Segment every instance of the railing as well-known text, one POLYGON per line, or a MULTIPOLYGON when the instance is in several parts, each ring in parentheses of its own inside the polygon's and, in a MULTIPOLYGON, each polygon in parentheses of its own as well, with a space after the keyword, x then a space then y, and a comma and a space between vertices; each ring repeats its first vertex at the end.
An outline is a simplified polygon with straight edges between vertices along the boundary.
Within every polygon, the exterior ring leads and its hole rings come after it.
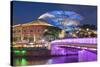
MULTIPOLYGON (((62 45, 73 44, 77 44, 86 45, 87 44, 91 46, 92 45, 97 45, 97 38, 71 38, 67 39, 55 40, 51 42, 51 54, 54 55, 65 55, 69 53, 70 52, 72 54, 77 53, 75 50, 75 52, 71 52, 69 51, 68 53, 68 50, 66 53, 66 49, 60 47, 57 45, 62 45)), ((76 47, 78 47, 77 45, 76 47)))
POLYGON ((72 43, 85 44, 97 44, 97 38, 70 38, 68 39, 55 40, 50 43, 52 44, 61 44, 72 43))

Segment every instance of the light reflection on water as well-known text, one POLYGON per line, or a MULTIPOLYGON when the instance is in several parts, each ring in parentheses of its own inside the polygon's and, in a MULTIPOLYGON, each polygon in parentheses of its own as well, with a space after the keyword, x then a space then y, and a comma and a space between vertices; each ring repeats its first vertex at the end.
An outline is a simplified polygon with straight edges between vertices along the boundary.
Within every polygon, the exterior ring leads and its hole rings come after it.
POLYGON ((66 63, 79 62, 93 61, 96 61, 97 60, 97 56, 95 52, 85 51, 87 50, 80 50, 82 51, 78 51, 78 55, 65 56, 55 57, 50 58, 40 57, 35 58, 37 57, 29 57, 25 58, 27 57, 19 58, 14 59, 14 64, 15 66, 19 65, 17 66, 24 65, 34 65, 47 64, 53 64, 62 63, 66 63))

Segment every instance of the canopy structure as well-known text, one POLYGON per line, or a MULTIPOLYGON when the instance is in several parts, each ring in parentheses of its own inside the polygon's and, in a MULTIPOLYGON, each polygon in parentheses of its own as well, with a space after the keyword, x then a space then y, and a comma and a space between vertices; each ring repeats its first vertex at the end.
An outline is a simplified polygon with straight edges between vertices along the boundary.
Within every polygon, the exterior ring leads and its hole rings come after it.
POLYGON ((76 12, 68 11, 50 11, 52 12, 48 12, 41 15, 38 19, 44 20, 45 21, 54 26, 59 27, 59 28, 64 30, 67 31, 71 31, 79 25, 81 20, 83 19, 81 15, 77 14, 76 12))

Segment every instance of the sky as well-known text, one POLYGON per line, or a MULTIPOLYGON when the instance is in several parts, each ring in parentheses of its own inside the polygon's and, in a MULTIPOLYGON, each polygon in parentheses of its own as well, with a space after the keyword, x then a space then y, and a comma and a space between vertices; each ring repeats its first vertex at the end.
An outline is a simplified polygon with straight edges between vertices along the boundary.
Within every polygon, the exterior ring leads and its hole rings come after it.
POLYGON ((71 11, 73 11, 79 14, 83 17, 83 20, 79 23, 82 24, 90 24, 97 25, 97 7, 95 6, 82 5, 78 5, 66 4, 62 4, 52 3, 48 3, 34 2, 28 2, 18 1, 14 1, 10 4, 12 5, 11 10, 12 8, 11 12, 12 10, 12 16, 11 14, 12 18, 12 21, 14 25, 17 24, 21 24, 33 21, 33 20, 37 20, 38 17, 43 14, 47 12, 58 10, 71 11))

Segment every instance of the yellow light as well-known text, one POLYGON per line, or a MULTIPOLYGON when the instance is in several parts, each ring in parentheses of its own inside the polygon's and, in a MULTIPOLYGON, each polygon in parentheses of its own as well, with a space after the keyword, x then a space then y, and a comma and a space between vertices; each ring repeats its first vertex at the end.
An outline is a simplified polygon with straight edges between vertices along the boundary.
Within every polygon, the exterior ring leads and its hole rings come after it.
POLYGON ((23 45, 23 47, 27 47, 27 45, 23 45))
POLYGON ((88 31, 89 31, 89 28, 85 29, 88 31))
POLYGON ((88 34, 91 34, 91 32, 88 32, 88 34))
POLYGON ((38 45, 35 46, 38 47, 38 45))
POLYGON ((78 33, 79 33, 79 31, 75 32, 78 33))
POLYGON ((65 31, 63 29, 59 35, 59 38, 63 38, 65 35, 65 31))
POLYGON ((98 34, 96 33, 98 32, 94 31, 95 34, 98 34))
POLYGON ((77 37, 77 35, 75 34, 71 35, 74 37, 77 37))
POLYGON ((42 47, 42 45, 37 45, 40 47, 42 47))

